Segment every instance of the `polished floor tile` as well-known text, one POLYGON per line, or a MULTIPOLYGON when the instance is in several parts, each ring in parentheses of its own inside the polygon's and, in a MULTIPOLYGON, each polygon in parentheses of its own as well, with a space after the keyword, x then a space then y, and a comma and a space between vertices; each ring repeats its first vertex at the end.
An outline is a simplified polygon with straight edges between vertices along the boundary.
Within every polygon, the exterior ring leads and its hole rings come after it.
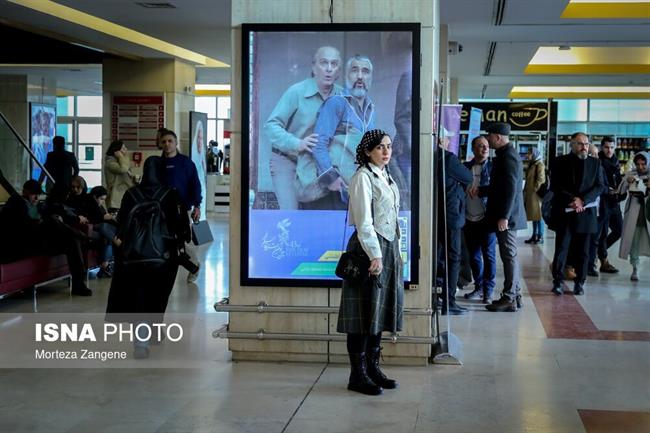
MULTIPOLYGON (((184 432, 229 433, 249 432, 408 433, 522 433, 624 433, 649 432, 650 396, 650 343, 645 337, 650 331, 650 262, 644 258, 640 283, 631 285, 625 262, 611 259, 624 272, 589 279, 583 298, 567 294, 560 300, 550 294, 548 262, 552 252, 552 233, 544 246, 520 245, 524 309, 517 313, 489 313, 480 302, 459 301, 473 310, 467 315, 440 319, 443 329, 451 329, 463 342, 463 366, 383 367, 386 373, 400 382, 400 387, 377 397, 363 396, 346 390, 349 368, 341 364, 324 364, 231 362, 226 341, 216 340, 195 350, 212 352, 212 356, 196 368, 51 369, 0 369, 0 432, 95 433, 169 433, 184 432)), ((180 270, 169 304, 169 312, 210 316, 210 323, 227 321, 227 315, 213 311, 213 303, 228 295, 228 223, 222 216, 211 220, 215 242, 197 249, 203 265, 196 284, 186 284, 186 271, 180 270)), ((37 311, 51 313, 103 313, 110 281, 91 280, 92 298, 69 297, 64 282, 39 289, 37 311)), ((34 307, 32 295, 28 293, 0 300, 0 313, 30 313, 34 307)), ((155 349, 165 354, 165 345, 155 349)))

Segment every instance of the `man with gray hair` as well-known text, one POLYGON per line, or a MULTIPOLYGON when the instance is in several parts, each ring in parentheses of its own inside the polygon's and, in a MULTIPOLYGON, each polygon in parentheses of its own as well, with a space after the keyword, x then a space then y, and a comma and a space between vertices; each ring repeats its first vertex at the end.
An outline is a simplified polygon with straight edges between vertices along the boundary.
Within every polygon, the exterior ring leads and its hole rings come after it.
POLYGON ((318 138, 313 129, 319 109, 326 99, 341 92, 341 88, 334 83, 339 77, 341 60, 339 50, 330 46, 322 46, 316 50, 312 60, 311 77, 290 86, 281 97, 264 126, 263 131, 271 145, 270 170, 274 189, 280 209, 298 209, 298 198, 294 182, 301 169, 297 167, 298 160, 304 157, 309 158, 318 138))
POLYGON ((552 292, 558 296, 563 294, 564 268, 573 241, 575 250, 574 264, 576 275, 573 292, 576 295, 582 295, 584 291, 584 285, 589 257, 589 236, 597 232, 597 199, 604 191, 604 182, 601 172, 599 159, 595 158, 589 158, 589 137, 584 133, 578 132, 571 135, 571 153, 556 158, 551 168, 551 189, 553 193, 551 217, 549 227, 556 232, 554 257, 552 266, 553 278, 553 285, 552 292))
POLYGON ((298 182, 299 198, 304 209, 347 209, 347 186, 356 169, 355 154, 357 146, 365 132, 375 128, 375 107, 368 95, 372 84, 373 68, 371 60, 367 56, 355 55, 347 61, 345 70, 346 88, 342 94, 331 97, 321 107, 314 129, 318 141, 313 150, 313 157, 300 158, 298 162, 298 182))

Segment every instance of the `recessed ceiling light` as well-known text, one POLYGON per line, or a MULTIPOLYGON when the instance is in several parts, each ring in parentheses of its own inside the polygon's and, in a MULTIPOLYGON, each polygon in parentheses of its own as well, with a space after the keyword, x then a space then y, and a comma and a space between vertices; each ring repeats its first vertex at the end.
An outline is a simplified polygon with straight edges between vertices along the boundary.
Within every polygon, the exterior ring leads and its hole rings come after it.
POLYGON ((525 70, 525 74, 605 74, 609 75, 618 74, 650 74, 650 47, 619 47, 615 46, 593 47, 572 47, 568 50, 557 47, 538 47, 538 49, 525 70))
POLYGON ((570 0, 562 13, 561 18, 566 19, 637 19, 650 18, 650 1, 638 0, 570 0))
POLYGON ((646 86, 514 86, 507 97, 512 98, 552 98, 575 99, 593 98, 610 99, 646 99, 650 98, 650 87, 646 86))

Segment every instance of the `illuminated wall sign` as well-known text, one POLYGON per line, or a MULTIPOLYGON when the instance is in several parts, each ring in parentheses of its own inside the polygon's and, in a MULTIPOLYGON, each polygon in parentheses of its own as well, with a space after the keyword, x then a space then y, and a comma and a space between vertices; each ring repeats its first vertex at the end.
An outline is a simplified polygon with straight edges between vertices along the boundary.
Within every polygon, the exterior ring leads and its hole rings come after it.
MULTIPOLYGON (((469 130, 469 120, 472 107, 478 108, 483 111, 481 122, 481 130, 484 130, 488 124, 496 122, 504 122, 509 123, 514 131, 546 131, 548 127, 548 104, 544 102, 536 103, 529 102, 521 103, 464 102, 461 114, 461 130, 469 130)), ((556 125, 557 121, 557 102, 552 102, 551 123, 556 125)))

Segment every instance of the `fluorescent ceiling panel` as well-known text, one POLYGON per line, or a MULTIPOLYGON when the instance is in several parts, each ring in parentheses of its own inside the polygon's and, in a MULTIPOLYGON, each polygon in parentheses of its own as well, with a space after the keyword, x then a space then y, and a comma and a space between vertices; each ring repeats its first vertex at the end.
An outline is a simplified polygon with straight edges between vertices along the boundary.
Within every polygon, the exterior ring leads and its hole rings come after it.
POLYGON ((560 18, 567 19, 639 19, 650 18, 650 2, 641 0, 571 0, 563 12, 560 18))
POLYGON ((650 74, 650 47, 572 47, 568 50, 557 47, 539 47, 537 51, 525 69, 525 74, 650 74))
POLYGON ((513 86, 508 96, 510 98, 558 98, 563 99, 586 98, 609 99, 613 98, 620 99, 646 99, 650 98, 650 87, 645 86, 513 86))
POLYGON ((8 0, 8 1, 69 22, 136 44, 150 48, 199 65, 214 67, 229 67, 229 65, 223 62, 175 45, 103 19, 54 2, 50 0, 8 0))

